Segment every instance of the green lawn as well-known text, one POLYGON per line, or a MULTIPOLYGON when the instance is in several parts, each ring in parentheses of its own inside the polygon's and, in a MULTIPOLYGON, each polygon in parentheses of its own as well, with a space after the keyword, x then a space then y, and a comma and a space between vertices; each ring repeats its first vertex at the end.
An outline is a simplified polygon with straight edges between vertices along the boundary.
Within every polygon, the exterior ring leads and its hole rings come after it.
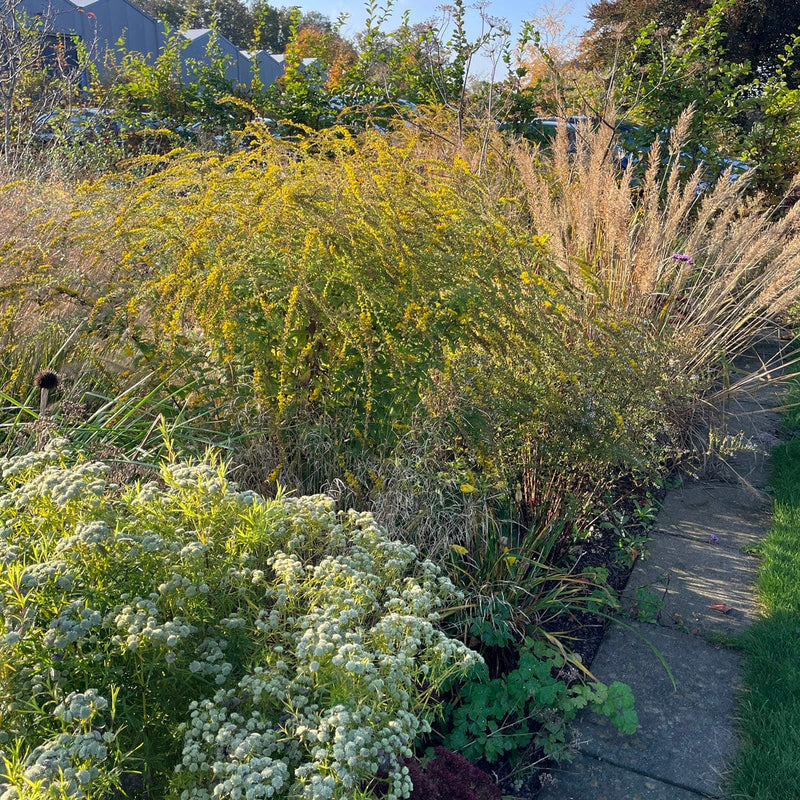
POLYGON ((763 559, 758 582, 758 593, 765 615, 741 641, 745 656, 745 692, 740 708, 740 749, 731 778, 731 797, 752 800, 786 800, 800 796, 800 439, 791 439, 773 452, 771 487, 775 502, 773 525, 760 550, 763 559))

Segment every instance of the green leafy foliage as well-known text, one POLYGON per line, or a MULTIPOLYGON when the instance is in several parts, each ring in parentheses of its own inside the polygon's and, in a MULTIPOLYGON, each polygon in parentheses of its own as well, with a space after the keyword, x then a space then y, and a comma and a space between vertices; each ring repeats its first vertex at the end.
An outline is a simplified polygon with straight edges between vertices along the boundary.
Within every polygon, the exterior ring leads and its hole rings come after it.
MULTIPOLYGON (((702 15, 711 3, 699 0, 610 0, 591 4, 588 15, 593 24, 588 35, 586 59, 594 64, 599 62, 607 69, 630 53, 639 30, 650 22, 656 22, 661 39, 668 40, 682 24, 687 15, 691 15, 690 24, 695 27, 701 24, 702 15)), ((721 27, 725 36, 724 47, 725 62, 749 62, 760 74, 768 74, 774 68, 777 58, 800 26, 800 10, 792 4, 779 4, 760 1, 736 0, 726 7, 721 27)))
MULTIPOLYGON (((115 109, 115 115, 123 126, 123 130, 133 130, 150 120, 155 120, 159 127, 174 131, 183 130, 195 123, 200 123, 209 134, 222 134, 243 129, 250 114, 242 105, 224 100, 232 98, 244 101, 251 98, 249 92, 226 77, 226 61, 213 36, 209 43, 206 61, 200 64, 183 64, 182 52, 188 41, 176 31, 169 31, 163 50, 152 63, 142 55, 132 51, 123 51, 118 63, 113 65, 116 75, 108 100, 115 109)), ((174 134, 173 141, 176 146, 183 143, 180 136, 174 134)))
POLYGON ((658 591, 649 586, 641 586, 637 588, 634 604, 632 611, 634 616, 638 621, 648 623, 654 624, 658 622, 659 616, 664 606, 664 590, 658 591))
POLYGON ((707 174, 715 178, 726 165, 725 158, 742 159, 757 171, 753 183, 776 200, 786 191, 800 164, 797 132, 798 106, 794 64, 800 41, 796 31, 787 28, 780 32, 785 43, 757 70, 749 60, 731 58, 726 46, 726 20, 737 0, 717 0, 707 11, 695 17, 688 17, 667 40, 659 35, 658 22, 652 22, 641 29, 631 51, 622 64, 615 89, 618 108, 628 116, 644 125, 638 145, 649 144, 656 134, 663 139, 685 109, 693 107, 692 129, 683 154, 687 167, 702 166, 707 174))
POLYGON ((577 672, 561 650, 548 643, 528 639, 519 652, 519 662, 516 668, 501 677, 490 678, 486 665, 476 666, 471 680, 461 688, 457 704, 449 710, 448 731, 444 738, 445 746, 461 752, 473 761, 484 759, 490 763, 513 756, 532 744, 554 757, 562 756, 566 745, 566 723, 573 719, 581 708, 587 707, 607 717, 620 731, 632 733, 637 729, 638 721, 630 688, 617 681, 607 686, 597 681, 577 681, 577 672))

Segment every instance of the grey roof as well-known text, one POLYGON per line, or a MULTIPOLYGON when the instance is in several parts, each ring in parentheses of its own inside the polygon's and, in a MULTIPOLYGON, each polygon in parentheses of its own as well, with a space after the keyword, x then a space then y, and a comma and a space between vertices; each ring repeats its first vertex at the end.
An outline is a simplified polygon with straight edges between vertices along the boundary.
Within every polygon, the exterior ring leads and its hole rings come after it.
MULTIPOLYGON (((125 51, 140 53, 152 63, 167 43, 167 32, 164 23, 152 17, 128 0, 20 0, 20 9, 30 16, 39 15, 47 18, 51 32, 64 35, 76 35, 88 44, 95 45, 89 55, 100 69, 104 68, 105 56, 108 51, 119 52, 118 42, 123 39, 125 51)), ((283 72, 283 67, 267 53, 260 51, 252 56, 241 51, 225 37, 216 32, 215 44, 226 60, 226 77, 236 83, 250 86, 256 70, 262 86, 271 85, 283 72)), ((178 32, 188 42, 181 52, 183 78, 189 81, 198 64, 208 63, 211 57, 206 46, 211 39, 212 29, 199 28, 178 32)))
POLYGON ((181 32, 187 39, 194 40, 203 36, 210 33, 212 29, 206 28, 197 28, 195 29, 182 30, 181 32))

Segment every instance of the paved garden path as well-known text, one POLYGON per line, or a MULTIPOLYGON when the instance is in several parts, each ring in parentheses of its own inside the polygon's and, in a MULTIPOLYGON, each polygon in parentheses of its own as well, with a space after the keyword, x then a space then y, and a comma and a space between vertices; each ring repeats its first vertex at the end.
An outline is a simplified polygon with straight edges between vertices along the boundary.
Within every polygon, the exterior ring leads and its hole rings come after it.
MULTIPOLYGON (((740 655, 723 643, 746 628, 758 613, 752 590, 759 561, 747 552, 765 534, 771 506, 765 493, 767 454, 777 440, 778 414, 771 410, 779 406, 780 390, 774 383, 760 380, 727 404, 725 419, 728 435, 740 436, 745 446, 710 478, 688 480, 668 493, 645 558, 636 563, 623 598, 632 618, 610 627, 590 669, 602 682, 622 681, 633 687, 640 726, 635 736, 621 735, 601 717, 587 712, 575 724, 577 755, 571 763, 551 772, 552 782, 542 791, 539 800, 696 800, 700 798, 724 798, 724 774, 735 748, 734 721, 737 693, 740 689, 740 655), (654 652, 655 648, 669 667, 670 675, 654 652)), ((758 356, 737 362, 741 370, 757 367, 758 356)))

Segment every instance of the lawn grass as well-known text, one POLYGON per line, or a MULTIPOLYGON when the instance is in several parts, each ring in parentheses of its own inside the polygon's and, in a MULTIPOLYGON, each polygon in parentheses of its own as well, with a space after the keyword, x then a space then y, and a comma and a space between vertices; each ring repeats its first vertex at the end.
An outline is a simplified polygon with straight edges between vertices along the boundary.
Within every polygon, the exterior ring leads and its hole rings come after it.
MULTIPOLYGON (((744 682, 745 690, 740 708, 740 748, 731 777, 731 797, 752 800, 786 800, 800 794, 800 438, 791 438, 773 452, 771 488, 775 503, 773 524, 759 551, 763 559, 757 586, 758 596, 764 610, 764 617, 740 641, 745 654, 744 682)), ((797 426, 797 417, 791 421, 797 426)))

